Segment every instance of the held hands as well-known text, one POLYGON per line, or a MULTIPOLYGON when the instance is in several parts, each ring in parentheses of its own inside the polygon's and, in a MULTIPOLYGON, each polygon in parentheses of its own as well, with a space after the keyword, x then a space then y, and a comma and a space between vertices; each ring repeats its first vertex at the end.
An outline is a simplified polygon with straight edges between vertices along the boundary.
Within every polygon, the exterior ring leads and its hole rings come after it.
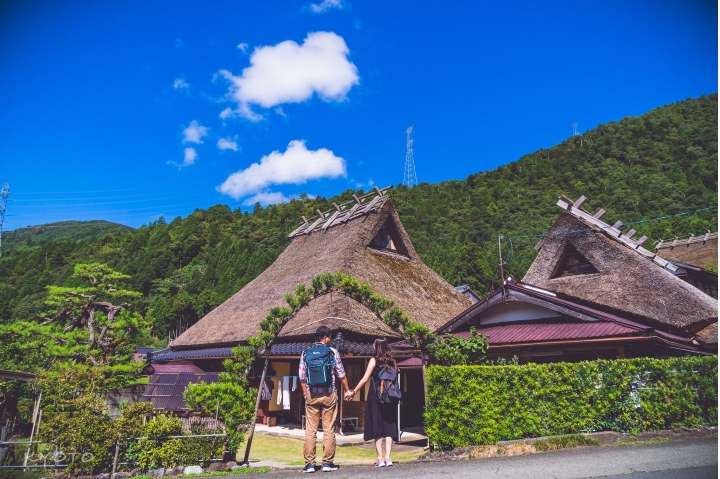
POLYGON ((345 401, 350 401, 354 398, 355 394, 355 392, 354 390, 350 390, 345 392, 344 397, 345 401))

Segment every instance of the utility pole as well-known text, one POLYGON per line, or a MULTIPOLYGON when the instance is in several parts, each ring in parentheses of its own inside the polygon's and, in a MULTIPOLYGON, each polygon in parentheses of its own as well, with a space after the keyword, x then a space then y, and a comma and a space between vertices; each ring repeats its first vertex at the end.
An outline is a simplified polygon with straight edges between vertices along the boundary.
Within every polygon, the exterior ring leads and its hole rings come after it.
POLYGON ((403 184, 408 187, 412 187, 418 183, 415 166, 413 144, 414 141, 412 137, 414 125, 408 128, 405 133, 406 135, 406 153, 403 184))
POLYGON ((574 122, 571 126, 572 130, 572 136, 576 136, 579 134, 577 130, 578 122, 574 122))
POLYGON ((0 257, 2 253, 2 236, 3 224, 7 202, 8 199, 10 186, 9 181, 5 180, 0 191, 0 257))

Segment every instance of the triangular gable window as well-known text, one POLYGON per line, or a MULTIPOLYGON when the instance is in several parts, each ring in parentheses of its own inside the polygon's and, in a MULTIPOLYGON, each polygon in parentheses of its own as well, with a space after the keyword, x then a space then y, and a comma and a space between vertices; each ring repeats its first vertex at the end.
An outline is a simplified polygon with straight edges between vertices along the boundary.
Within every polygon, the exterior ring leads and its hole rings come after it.
POLYGON ((385 223, 372 239, 369 245, 370 248, 378 250, 400 254, 405 256, 409 256, 407 249, 397 228, 391 218, 388 218, 385 223))
POLYGON ((551 278, 597 273, 599 272, 590 261, 584 256, 570 243, 566 243, 566 244, 551 278))

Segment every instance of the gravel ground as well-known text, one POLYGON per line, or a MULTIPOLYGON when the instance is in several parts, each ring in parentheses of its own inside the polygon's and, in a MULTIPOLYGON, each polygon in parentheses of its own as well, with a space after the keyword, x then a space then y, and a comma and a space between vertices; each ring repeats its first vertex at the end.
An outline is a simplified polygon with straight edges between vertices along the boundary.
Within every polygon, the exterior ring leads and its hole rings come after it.
MULTIPOLYGON (((595 477, 623 477, 629 479, 661 479, 718 477, 718 441, 716 437, 693 439, 656 444, 615 447, 582 447, 521 456, 436 462, 416 462, 404 464, 397 464, 393 467, 376 469, 369 465, 344 467, 333 473, 317 473, 340 479, 378 477, 419 479, 444 477, 463 478, 489 477, 527 479, 575 479, 595 477)), ((301 471, 298 469, 275 471, 262 476, 271 479, 297 476, 301 471)), ((249 476, 225 476, 241 478, 249 476)))

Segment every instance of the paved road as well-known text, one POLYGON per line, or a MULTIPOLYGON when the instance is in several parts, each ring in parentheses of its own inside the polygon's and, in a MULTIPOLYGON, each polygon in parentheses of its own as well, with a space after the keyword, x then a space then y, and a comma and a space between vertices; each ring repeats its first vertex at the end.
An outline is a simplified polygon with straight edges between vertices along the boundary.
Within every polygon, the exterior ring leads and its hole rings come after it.
MULTIPOLYGON (((611 447, 589 447, 568 449, 522 456, 442 462, 398 464, 391 468, 374 469, 370 466, 347 466, 333 473, 315 473, 327 478, 352 479, 373 477, 422 479, 431 478, 481 478, 488 477, 510 479, 575 479, 597 477, 632 479, 641 479, 718 478, 718 442, 717 438, 705 438, 651 445, 611 447)), ((298 477, 300 469, 271 472, 262 476, 268 479, 298 477)))

